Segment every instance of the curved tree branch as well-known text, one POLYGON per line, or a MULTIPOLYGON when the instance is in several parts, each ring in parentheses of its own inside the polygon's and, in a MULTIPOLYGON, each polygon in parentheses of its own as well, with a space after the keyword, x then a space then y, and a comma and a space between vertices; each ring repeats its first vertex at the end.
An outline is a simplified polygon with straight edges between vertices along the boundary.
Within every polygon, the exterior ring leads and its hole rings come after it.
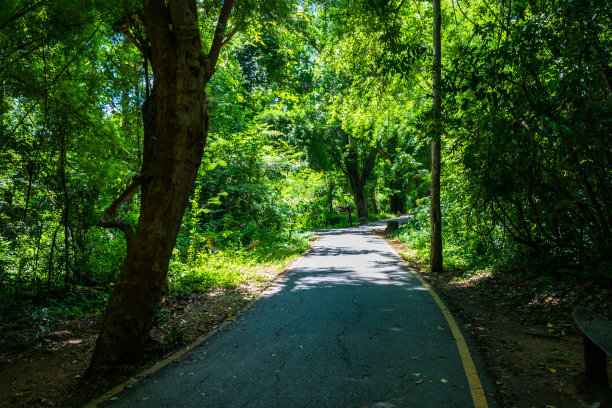
POLYGON ((207 75, 206 80, 208 80, 212 77, 221 49, 227 42, 227 38, 231 38, 236 32, 231 32, 226 35, 227 24, 234 4, 234 0, 225 0, 223 4, 215 30, 213 41, 210 50, 206 56, 207 68, 207 75))
POLYGON ((148 171, 139 175, 138 175, 133 178, 132 182, 124 191, 120 196, 116 198, 113 202, 102 214, 96 225, 105 228, 112 228, 121 230, 125 236, 128 249, 134 235, 134 231, 132 227, 128 222, 114 218, 113 217, 121 205, 135 194, 141 184, 153 176, 153 171, 148 171))

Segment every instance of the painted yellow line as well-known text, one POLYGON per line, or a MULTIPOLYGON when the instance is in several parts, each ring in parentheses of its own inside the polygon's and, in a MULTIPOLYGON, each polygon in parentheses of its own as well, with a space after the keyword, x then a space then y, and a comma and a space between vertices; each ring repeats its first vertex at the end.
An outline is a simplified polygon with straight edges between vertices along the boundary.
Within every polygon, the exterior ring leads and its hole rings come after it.
POLYGON ((319 237, 316 234, 307 250, 294 260, 279 273, 269 284, 269 285, 258 294, 241 309, 238 314, 229 317, 217 327, 197 339, 188 346, 172 354, 124 382, 107 391, 103 394, 88 403, 81 408, 94 408, 114 397, 126 388, 130 388, 142 379, 154 373, 203 343, 215 334, 237 320, 239 316, 252 307, 256 301, 262 298, 266 293, 270 289, 284 281, 288 272, 295 267, 298 261, 311 251, 319 237))
POLYGON ((406 262, 396 250, 383 239, 379 237, 396 255, 408 268, 411 272, 429 292, 441 310, 450 328, 456 343, 468 382, 470 388, 471 394, 475 408, 488 408, 487 399, 468 347, 464 337, 455 320, 451 313, 433 288, 406 262))

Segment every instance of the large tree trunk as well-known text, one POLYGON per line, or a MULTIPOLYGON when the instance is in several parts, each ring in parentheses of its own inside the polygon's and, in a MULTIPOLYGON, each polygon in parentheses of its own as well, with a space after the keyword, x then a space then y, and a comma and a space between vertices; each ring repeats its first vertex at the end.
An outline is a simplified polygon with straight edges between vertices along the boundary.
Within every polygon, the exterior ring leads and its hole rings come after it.
POLYGON ((440 93, 441 71, 441 13, 440 0, 433 0, 433 18, 434 22, 433 39, 433 129, 431 149, 431 174, 430 197, 430 270, 436 272, 442 272, 443 268, 442 247, 442 226, 441 221, 440 190, 441 154, 441 100, 440 93))
POLYGON ((367 208, 367 202, 365 192, 365 183, 363 183, 361 178, 359 174, 352 174, 348 174, 351 190, 352 195, 354 200, 357 212, 358 217, 363 224, 364 217, 367 222, 368 213, 367 208))
POLYGON ((222 34, 234 1, 225 0, 210 53, 206 55, 202 50, 195 0, 169 0, 144 0, 145 21, 149 44, 143 50, 151 62, 154 75, 154 88, 145 107, 145 155, 142 169, 151 172, 143 187, 140 217, 116 286, 109 303, 88 373, 95 374, 114 366, 125 364, 140 359, 150 343, 149 332, 157 303, 166 281, 169 262, 199 167, 206 138, 208 121, 205 88, 213 73, 219 51, 224 41, 222 34))

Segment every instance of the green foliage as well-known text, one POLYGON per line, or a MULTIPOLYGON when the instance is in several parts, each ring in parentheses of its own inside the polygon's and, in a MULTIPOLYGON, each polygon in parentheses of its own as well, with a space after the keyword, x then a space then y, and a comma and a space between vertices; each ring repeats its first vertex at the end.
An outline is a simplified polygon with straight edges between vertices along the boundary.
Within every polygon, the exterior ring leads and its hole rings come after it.
MULTIPOLYGON (((309 1, 239 2, 227 31, 241 28, 223 51, 208 90, 211 135, 172 259, 170 289, 176 291, 235 287, 262 267, 277 268, 306 245, 307 229, 348 226, 347 205, 357 223, 357 207, 372 218, 409 211, 411 219, 397 234, 409 244, 413 258, 425 264, 429 255, 428 211, 431 114, 431 4, 426 2, 352 1, 309 1), (252 252, 242 251, 255 240, 261 241, 252 252), (211 254, 212 239, 221 251, 211 254)), ((448 3, 443 11, 443 158, 442 195, 445 266, 459 274, 486 269, 516 271, 534 276, 569 274, 602 278, 611 276, 612 183, 611 44, 610 6, 604 0, 448 3)), ((13 0, 0 7, 0 293, 3 317, 21 314, 41 321, 99 313, 117 276, 126 250, 122 233, 94 226, 102 213, 124 190, 141 168, 143 126, 141 108, 152 83, 141 54, 125 34, 132 23, 137 33, 141 2, 28 2, 13 0)), ((220 2, 201 1, 201 30, 210 34, 214 30, 220 2)), ((138 193, 119 208, 118 217, 136 226, 140 201, 138 193)))
MULTIPOLYGON (((446 267, 461 273, 490 268, 523 272, 533 276, 568 274, 612 276, 608 257, 610 213, 607 203, 610 190, 610 112, 609 59, 610 35, 609 6, 600 1, 585 2, 517 2, 486 7, 476 1, 466 8, 446 10, 443 50, 446 58, 443 94, 446 125, 442 200, 446 267)), ((422 260, 427 261, 428 244, 425 236, 428 229, 424 203, 413 210, 415 219, 400 232, 422 260)), ((414 129, 426 132, 430 118, 425 114, 418 114, 414 129)))
POLYGON ((92 228, 103 206, 110 202, 127 181, 129 174, 128 162, 136 150, 138 88, 137 54, 123 40, 112 33, 107 20, 115 10, 98 2, 83 4, 59 1, 28 4, 15 2, 3 8, 0 30, 0 79, 2 98, 0 113, 0 238, 5 249, 0 254, 2 297, 8 303, 35 298, 62 296, 78 284, 95 285, 108 283, 114 279, 125 249, 112 233, 102 234, 92 228), (137 92, 129 94, 132 86, 137 92))
POLYGON ((475 24, 474 32, 475 43, 463 47, 451 66, 449 89, 453 96, 449 101, 453 116, 451 120, 455 129, 450 149, 457 149, 454 171, 462 172, 461 180, 465 194, 465 206, 473 213, 472 222, 494 241, 500 229, 518 244, 509 260, 526 257, 534 269, 546 268, 546 273, 571 273, 594 269, 610 277, 609 246, 609 227, 612 215, 608 206, 610 163, 608 156, 612 140, 609 89, 610 40, 609 7, 605 2, 576 2, 516 3, 506 12, 509 24, 501 26, 489 23, 475 24))
POLYGON ((181 260, 180 251, 176 250, 170 266, 169 279, 169 287, 171 292, 196 291, 207 291, 211 289, 232 289, 249 280, 264 280, 267 273, 275 273, 286 267, 290 261, 307 249, 312 238, 312 233, 296 233, 291 236, 268 234, 260 237, 261 243, 248 252, 241 248, 230 247, 212 252, 207 249, 200 251, 190 263, 185 263, 181 260))

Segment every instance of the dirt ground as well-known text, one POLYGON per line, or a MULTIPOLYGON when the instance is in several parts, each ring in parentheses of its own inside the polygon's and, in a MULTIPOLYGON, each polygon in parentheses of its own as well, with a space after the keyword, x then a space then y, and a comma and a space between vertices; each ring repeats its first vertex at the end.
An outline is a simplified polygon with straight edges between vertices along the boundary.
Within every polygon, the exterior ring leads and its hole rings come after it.
POLYGON ((60 407, 81 406, 97 394, 149 366, 156 361, 184 347, 239 314, 249 306, 251 301, 256 297, 284 272, 269 270, 263 273, 265 279, 252 281, 234 290, 187 294, 162 298, 160 309, 154 321, 152 336, 162 347, 158 354, 138 367, 131 367, 108 381, 95 387, 83 383, 82 379, 92 354, 101 321, 99 317, 68 321, 55 324, 43 337, 37 338, 38 327, 19 327, 3 324, 2 333, 10 326, 11 334, 20 336, 28 347, 20 350, 0 350, 0 408, 11 407, 60 407))
MULTIPOLYGON (((541 407, 546 408, 579 407, 600 408, 612 406, 612 393, 590 388, 584 378, 582 338, 571 317, 571 312, 578 304, 607 315, 612 309, 612 288, 585 282, 561 282, 547 281, 534 285, 508 275, 483 274, 467 280, 454 280, 451 275, 437 275, 419 272, 431 283, 477 341, 480 353, 496 383, 498 398, 502 407, 541 407)), ((100 322, 99 317, 57 323, 44 337, 36 338, 37 328, 3 324, 2 333, 9 329, 31 345, 24 349, 0 350, 0 407, 57 407, 78 406, 88 399, 81 380, 91 356, 100 322)), ((250 302, 276 279, 278 274, 269 271, 265 280, 252 282, 232 291, 220 291, 204 294, 189 294, 163 298, 152 336, 165 346, 165 352, 158 356, 168 355, 214 329, 249 306, 250 302)), ((133 367, 131 372, 136 372, 156 360, 152 360, 139 367, 133 367)), ((388 241, 402 252, 399 242, 388 241)), ((612 363, 608 369, 612 379, 612 363)), ((100 385, 110 387, 112 383, 100 385)))

